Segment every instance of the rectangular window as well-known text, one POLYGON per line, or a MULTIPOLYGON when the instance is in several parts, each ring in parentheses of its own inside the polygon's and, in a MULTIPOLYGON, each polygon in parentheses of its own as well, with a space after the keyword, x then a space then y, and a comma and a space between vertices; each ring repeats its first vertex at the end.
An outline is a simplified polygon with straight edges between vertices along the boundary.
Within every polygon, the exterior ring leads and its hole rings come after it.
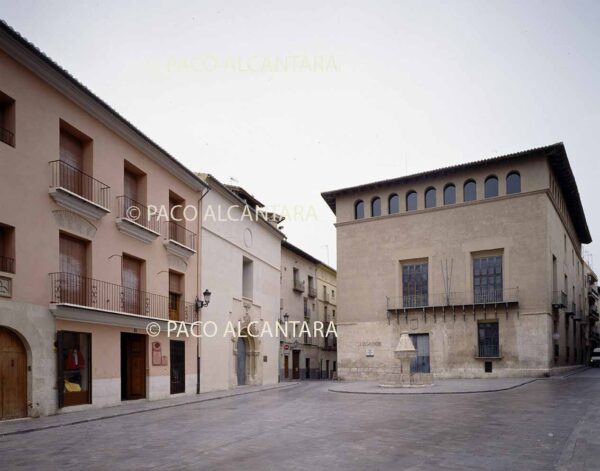
POLYGON ((0 91, 0 141, 15 148, 15 100, 0 91))
POLYGON ((403 264, 402 269, 402 285, 403 307, 420 307, 428 305, 428 263, 419 263, 417 264, 403 264))
POLYGON ((59 407, 64 407, 91 403, 91 334, 75 332, 58 331, 57 336, 59 400, 59 407))
POLYGON ((497 322, 482 322, 478 324, 478 356, 482 358, 492 358, 500 356, 499 345, 499 331, 497 322))
POLYGON ((503 298, 502 256, 490 256, 486 257, 473 258, 473 277, 474 299, 474 303, 486 303, 501 302, 503 298))
POLYGON ((242 287, 242 297, 249 299, 253 299, 253 261, 244 257, 243 259, 242 287))
POLYGON ((14 227, 0 224, 0 272, 15 273, 15 254, 14 227))

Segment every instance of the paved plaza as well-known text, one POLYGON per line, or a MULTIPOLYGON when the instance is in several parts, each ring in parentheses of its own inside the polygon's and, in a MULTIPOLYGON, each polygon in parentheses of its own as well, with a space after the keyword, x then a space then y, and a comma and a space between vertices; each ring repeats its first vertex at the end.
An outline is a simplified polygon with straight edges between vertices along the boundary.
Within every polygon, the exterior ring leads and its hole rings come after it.
MULTIPOLYGON (((567 377, 543 379, 502 391, 461 394, 434 394, 396 395, 336 393, 328 390, 340 383, 309 382, 240 395, 220 398, 150 410, 135 410, 131 413, 103 419, 98 415, 91 421, 69 425, 65 422, 55 427, 0 436, 0 469, 131 469, 288 470, 481 470, 587 470, 600 469, 600 369, 589 369, 567 377)), ((31 424, 52 424, 53 418, 30 420, 31 424)))

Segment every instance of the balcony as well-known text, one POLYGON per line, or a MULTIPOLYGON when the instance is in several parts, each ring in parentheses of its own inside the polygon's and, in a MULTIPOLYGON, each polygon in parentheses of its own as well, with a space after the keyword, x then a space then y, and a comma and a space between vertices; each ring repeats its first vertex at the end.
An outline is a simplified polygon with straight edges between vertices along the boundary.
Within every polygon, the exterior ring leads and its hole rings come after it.
POLYGON ((0 272, 10 273, 14 274, 15 272, 15 262, 14 258, 4 256, 0 256, 0 272))
POLYGON ((567 294, 563 291, 553 291, 552 303, 552 307, 558 309, 562 308, 566 308, 568 303, 567 296, 567 294))
POLYGON ((303 293, 305 290, 305 282, 297 279, 294 279, 293 286, 293 290, 299 292, 303 293))
POLYGON ((457 292, 438 294, 427 294, 387 297, 387 308, 388 314, 392 313, 405 312, 412 309, 418 309, 422 310, 439 308, 441 309, 458 307, 463 309, 467 306, 477 306, 500 305, 518 304, 518 288, 511 288, 503 290, 480 290, 468 292, 457 292))
POLYGON ((598 301, 600 298, 600 294, 599 290, 597 286, 590 286, 588 290, 588 294, 590 301, 598 301))
POLYGON ((126 196, 117 196, 118 213, 116 224, 120 231, 145 243, 150 243, 160 236, 160 223, 157 217, 151 215, 146 206, 126 196))
POLYGON ((337 340, 324 337, 324 341, 323 350, 328 351, 336 351, 337 349, 337 340))
POLYGON ((188 258, 196 253, 196 234, 183 226, 171 221, 167 221, 167 234, 165 238, 164 244, 167 251, 173 254, 184 258, 188 258))
POLYGON ((600 315, 596 306, 595 305, 590 307, 589 314, 588 316, 590 320, 595 321, 597 321, 596 322, 600 320, 600 315))
POLYGON ((0 127, 0 141, 5 143, 13 147, 15 146, 15 137, 14 133, 7 129, 0 127))
POLYGON ((577 310, 576 304, 573 302, 570 307, 569 309, 568 307, 565 313, 565 314, 572 317, 576 315, 575 314, 577 310))
POLYGON ((317 290, 315 286, 310 284, 309 285, 308 292, 308 296, 314 298, 318 297, 317 296, 317 290))
POLYGON ((500 346, 495 344, 479 344, 475 350, 475 358, 480 359, 498 359, 502 358, 500 346))
POLYGON ((169 297, 142 291, 103 281, 93 279, 69 273, 60 272, 50 274, 51 288, 51 304, 87 308, 100 311, 144 317, 162 320, 177 320, 190 323, 196 321, 196 316, 194 303, 180 302, 178 308, 174 309, 169 297))
POLYGON ((51 186, 49 190, 50 195, 58 205, 79 214, 84 217, 90 218, 96 220, 100 219, 109 212, 110 187, 61 160, 57 160, 49 163, 51 167, 51 186))

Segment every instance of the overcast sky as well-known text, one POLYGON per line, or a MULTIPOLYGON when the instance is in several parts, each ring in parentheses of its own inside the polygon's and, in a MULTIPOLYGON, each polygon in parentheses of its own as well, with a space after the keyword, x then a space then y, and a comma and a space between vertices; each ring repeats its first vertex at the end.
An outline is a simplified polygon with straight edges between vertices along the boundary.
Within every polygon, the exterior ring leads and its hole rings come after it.
MULTIPOLYGON (((212 173, 227 184, 234 179, 267 205, 289 216, 284 225, 290 241, 319 258, 336 266, 334 216, 320 197, 320 192, 564 141, 577 180, 592 237, 600 239, 600 163, 597 149, 600 130, 600 2, 594 1, 317 2, 240 2, 0 1, 0 16, 109 104, 191 169, 212 173)), ((600 271, 600 242, 586 247, 595 259, 596 271, 600 271)))

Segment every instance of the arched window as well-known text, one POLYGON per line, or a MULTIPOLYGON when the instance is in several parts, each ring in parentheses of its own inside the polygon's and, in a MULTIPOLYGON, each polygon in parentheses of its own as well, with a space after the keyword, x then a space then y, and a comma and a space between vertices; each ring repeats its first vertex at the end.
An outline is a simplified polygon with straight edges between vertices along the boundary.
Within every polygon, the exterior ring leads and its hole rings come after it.
POLYGON ((506 180, 506 193, 508 194, 521 193, 521 178, 519 173, 515 171, 508 173, 506 180))
POLYGON ((456 188, 454 184, 447 184, 444 189, 444 205, 448 205, 457 203, 456 202, 456 188))
POLYGON ((429 187, 425 192, 425 208, 431 208, 436 207, 436 189, 432 187, 429 187))
POLYGON ((408 211, 412 211, 417 209, 417 193, 414 191, 410 191, 406 196, 406 210, 408 211))
POLYGON ((399 196, 396 194, 392 194, 389 196, 388 203, 388 213, 391 214, 399 213, 400 207, 400 203, 399 196))
POLYGON ((477 199, 476 190, 476 184, 474 180, 467 180, 464 185, 464 195, 463 199, 465 202, 469 201, 473 201, 477 199))
POLYGON ((498 178, 494 176, 490 176, 485 179, 484 193, 484 197, 487 198, 494 197, 498 196, 498 178))
POLYGON ((364 203, 362 200, 358 200, 355 204, 354 209, 354 213, 355 219, 360 219, 364 218, 364 203))
POLYGON ((381 201, 380 197, 376 197, 372 199, 371 204, 371 215, 372 217, 376 217, 381 216, 381 201))

